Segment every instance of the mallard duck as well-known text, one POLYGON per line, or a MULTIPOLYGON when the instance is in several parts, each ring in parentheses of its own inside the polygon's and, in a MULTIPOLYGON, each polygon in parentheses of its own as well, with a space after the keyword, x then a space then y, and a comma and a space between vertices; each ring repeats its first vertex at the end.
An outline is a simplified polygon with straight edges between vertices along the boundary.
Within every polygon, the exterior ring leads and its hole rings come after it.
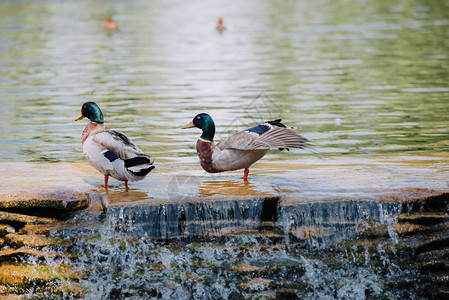
POLYGON ((192 122, 183 127, 183 129, 196 127, 202 130, 202 134, 197 142, 196 147, 202 168, 209 173, 214 173, 233 170, 244 169, 244 174, 243 179, 247 182, 250 166, 261 158, 267 153, 269 149, 276 148, 280 150, 291 148, 297 148, 302 149, 309 145, 309 141, 281 123, 281 119, 267 122, 234 134, 215 145, 213 141, 215 133, 215 125, 211 116, 205 113, 201 113, 194 117, 192 122))
POLYGON ((108 31, 110 31, 117 30, 119 27, 118 23, 114 21, 110 18, 107 18, 103 24, 103 28, 108 31))
POLYGON ((223 22, 223 18, 221 17, 220 16, 218 20, 218 24, 216 28, 219 32, 220 32, 224 31, 226 28, 226 27, 223 22))
POLYGON ((109 176, 125 182, 126 189, 128 186, 128 181, 135 181, 142 180, 149 172, 155 168, 149 155, 145 154, 133 143, 131 139, 121 132, 113 130, 106 130, 102 112, 96 103, 92 102, 87 102, 82 105, 81 113, 75 121, 81 120, 86 117, 91 121, 82 132, 82 139, 83 151, 89 163, 100 172, 104 174, 104 188, 108 189, 108 178, 109 176))

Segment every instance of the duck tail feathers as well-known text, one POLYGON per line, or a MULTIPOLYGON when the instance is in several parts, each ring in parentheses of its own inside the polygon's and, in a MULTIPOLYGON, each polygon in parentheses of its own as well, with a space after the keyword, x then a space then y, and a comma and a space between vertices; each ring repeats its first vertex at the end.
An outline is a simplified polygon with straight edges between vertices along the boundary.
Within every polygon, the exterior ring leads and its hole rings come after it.
POLYGON ((275 126, 285 128, 287 127, 285 125, 281 123, 282 119, 278 119, 271 121, 269 121, 265 122, 275 126))
POLYGON ((145 176, 155 168, 154 164, 153 166, 153 161, 151 161, 150 157, 146 156, 140 156, 125 160, 124 159, 125 168, 131 172, 133 174, 137 176, 145 176))

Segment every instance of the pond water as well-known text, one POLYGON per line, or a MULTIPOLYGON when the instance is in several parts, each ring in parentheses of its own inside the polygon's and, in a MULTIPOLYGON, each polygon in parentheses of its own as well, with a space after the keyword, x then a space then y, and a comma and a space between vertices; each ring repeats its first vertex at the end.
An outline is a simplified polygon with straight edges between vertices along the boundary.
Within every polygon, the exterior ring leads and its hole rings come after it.
MULTIPOLYGON (((214 117, 219 132, 217 139, 231 131, 245 128, 267 119, 279 118, 314 142, 315 150, 322 155, 409 155, 443 157, 448 145, 449 84, 449 6, 448 1, 423 2, 419 1, 347 1, 343 4, 332 1, 227 1, 221 4, 202 1, 14 1, 5 0, 0 5, 0 107, 3 113, 0 119, 0 161, 58 162, 83 160, 80 137, 85 122, 73 122, 84 101, 96 101, 103 110, 107 127, 125 131, 145 151, 156 157, 158 164, 166 169, 199 168, 192 149, 200 132, 179 130, 199 112, 207 112, 214 117), (119 30, 107 33, 101 25, 108 16, 119 22, 119 30), (221 15, 227 28, 221 34, 215 27, 221 15)), ((269 161, 294 161, 311 155, 307 152, 281 153, 275 150, 265 158, 269 161)))

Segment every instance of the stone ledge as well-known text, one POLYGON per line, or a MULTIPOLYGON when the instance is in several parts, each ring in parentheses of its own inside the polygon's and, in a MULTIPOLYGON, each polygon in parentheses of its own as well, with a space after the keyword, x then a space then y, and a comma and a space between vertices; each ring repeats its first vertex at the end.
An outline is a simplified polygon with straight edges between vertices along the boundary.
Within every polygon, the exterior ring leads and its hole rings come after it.
POLYGON ((39 217, 27 215, 15 213, 0 211, 0 222, 10 222, 15 223, 32 224, 36 225, 43 224, 51 224, 53 223, 57 220, 50 218, 39 217))
POLYGON ((71 280, 79 279, 83 276, 80 272, 76 272, 69 266, 64 264, 56 265, 31 265, 23 263, 16 264, 8 264, 0 266, 0 284, 5 285, 26 285, 36 281, 42 281, 46 282, 60 279, 71 280))
POLYGON ((53 244, 52 241, 44 236, 38 235, 20 235, 13 233, 12 233, 5 236, 5 242, 9 245, 13 247, 21 247, 25 246, 30 247, 42 247, 49 246, 53 244))
POLYGON ((76 193, 65 191, 55 191, 53 192, 37 192, 33 193, 29 192, 25 192, 19 193, 19 192, 3 195, 0 194, 0 210, 5 210, 28 211, 35 209, 49 209, 65 211, 69 211, 82 209, 88 207, 89 203, 89 199, 87 193, 76 193))
POLYGON ((65 253, 50 251, 44 251, 35 249, 27 248, 21 248, 17 249, 9 248, 10 249, 1 250, 0 253, 0 262, 6 261, 10 261, 14 259, 23 258, 27 258, 32 257, 44 259, 46 258, 69 257, 69 255, 65 253))

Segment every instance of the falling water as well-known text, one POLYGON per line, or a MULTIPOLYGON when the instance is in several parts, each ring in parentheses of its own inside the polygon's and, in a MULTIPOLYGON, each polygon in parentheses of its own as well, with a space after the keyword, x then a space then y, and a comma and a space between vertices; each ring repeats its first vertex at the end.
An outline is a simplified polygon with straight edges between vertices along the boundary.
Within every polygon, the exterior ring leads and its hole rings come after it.
MULTIPOLYGON (((140 299, 144 298, 165 299, 242 299, 250 297, 275 297, 279 298, 298 297, 304 299, 360 299, 385 295, 396 299, 409 291, 392 288, 386 282, 411 275, 410 271, 400 269, 395 263, 395 253, 390 250, 397 242, 397 237, 388 230, 391 237, 380 242, 377 247, 343 244, 364 234, 369 227, 385 224, 401 209, 401 203, 384 203, 370 200, 303 203, 281 207, 277 198, 234 201, 212 201, 119 207, 112 207, 97 220, 97 226, 86 228, 80 225, 61 231, 61 235, 74 241, 73 251, 76 267, 88 273, 81 281, 82 287, 86 289, 85 299, 140 299)), ((74 218, 74 222, 86 219, 85 212, 74 218)))

